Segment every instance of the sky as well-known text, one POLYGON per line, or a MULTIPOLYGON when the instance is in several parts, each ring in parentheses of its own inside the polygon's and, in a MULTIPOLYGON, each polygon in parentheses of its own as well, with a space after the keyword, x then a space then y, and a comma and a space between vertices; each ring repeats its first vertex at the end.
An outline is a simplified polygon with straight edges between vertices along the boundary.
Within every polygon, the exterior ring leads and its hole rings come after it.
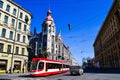
POLYGON ((41 25, 45 19, 46 18, 48 9, 50 9, 52 12, 52 16, 54 20, 56 27, 56 34, 58 34, 61 29, 61 36, 63 41, 65 45, 70 47, 70 52, 71 50, 72 55, 79 64, 83 63, 82 62, 82 58, 89 58, 87 57, 93 58, 94 56, 94 49, 93 44, 100 29, 102 25, 105 20, 108 13, 114 1, 115 0, 12 0, 27 10, 31 13, 33 17, 31 23, 31 32, 33 33, 35 26, 37 30, 37 33, 39 33, 43 30, 40 29, 42 28, 41 25), (68 24, 72 25, 71 26, 71 30, 68 29, 68 24))

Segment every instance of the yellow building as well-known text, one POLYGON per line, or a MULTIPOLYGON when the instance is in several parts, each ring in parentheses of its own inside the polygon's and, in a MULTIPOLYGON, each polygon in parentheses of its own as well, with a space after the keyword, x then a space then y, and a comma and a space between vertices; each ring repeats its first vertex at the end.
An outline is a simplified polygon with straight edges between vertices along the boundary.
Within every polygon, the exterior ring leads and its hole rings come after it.
POLYGON ((120 0, 114 0, 114 2, 106 18, 106 19, 103 24, 98 34, 94 43, 95 59, 95 60, 100 62, 100 67, 105 68, 120 68, 120 0))
POLYGON ((9 71, 10 67, 14 68, 14 72, 24 72, 22 71, 26 72, 27 71, 27 67, 26 62, 28 59, 28 53, 27 49, 28 43, 28 39, 30 35, 30 25, 32 16, 31 13, 30 13, 26 10, 11 0, 0 0, 0 72, 5 72, 9 71))

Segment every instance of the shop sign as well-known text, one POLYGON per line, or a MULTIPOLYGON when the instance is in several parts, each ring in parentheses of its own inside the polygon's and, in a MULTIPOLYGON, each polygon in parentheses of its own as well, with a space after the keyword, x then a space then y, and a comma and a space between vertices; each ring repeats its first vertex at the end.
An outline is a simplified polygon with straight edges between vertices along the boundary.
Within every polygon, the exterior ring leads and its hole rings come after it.
POLYGON ((18 56, 14 55, 14 58, 25 59, 23 56, 18 56))
POLYGON ((2 57, 8 57, 8 54, 2 54, 2 57))
POLYGON ((0 61, 0 64, 6 64, 6 61, 0 61))
POLYGON ((16 65, 20 65, 20 62, 16 62, 15 60, 14 64, 16 65))

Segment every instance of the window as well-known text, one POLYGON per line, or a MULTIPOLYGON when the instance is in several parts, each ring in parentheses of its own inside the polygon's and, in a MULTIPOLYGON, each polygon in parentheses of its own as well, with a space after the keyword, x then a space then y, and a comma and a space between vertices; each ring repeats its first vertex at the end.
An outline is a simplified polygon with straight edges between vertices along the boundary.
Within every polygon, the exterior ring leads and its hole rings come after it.
POLYGON ((27 25, 24 25, 24 31, 28 30, 27 29, 27 25))
POLYGON ((4 44, 2 43, 0 43, 0 52, 3 52, 4 44))
POLYGON ((19 47, 16 47, 16 52, 14 53, 18 54, 19 52, 19 47))
POLYGON ((47 30, 47 26, 44 26, 43 31, 46 32, 47 30))
POLYGON ((6 10, 7 11, 9 12, 10 10, 10 5, 7 5, 6 10))
POLYGON ((44 65, 44 62, 40 62, 38 68, 39 69, 43 69, 44 65))
POLYGON ((15 19, 13 19, 11 21, 13 27, 15 24, 15 19))
POLYGON ((11 53, 11 45, 8 45, 7 52, 10 53, 11 53))
POLYGON ((27 24, 29 20, 28 16, 26 14, 25 16, 25 23, 27 24))
POLYGON ((20 11, 20 17, 18 17, 22 19, 23 15, 22 11, 21 13, 20 11))
POLYGON ((7 60, 0 60, 0 72, 2 70, 6 70, 7 68, 6 64, 7 66, 7 60))
POLYGON ((22 55, 24 55, 25 49, 26 48, 22 48, 22 55))
POLYGON ((17 10, 14 8, 13 11, 13 15, 16 15, 17 10))
POLYGON ((48 67, 48 69, 55 69, 60 68, 59 64, 55 63, 47 63, 48 67))
POLYGON ((1 12, 0 14, 0 19, 1 17, 1 12))
POLYGON ((2 31, 1 37, 4 37, 5 38, 6 33, 6 29, 3 28, 2 31))
POLYGON ((21 61, 14 61, 14 70, 19 70, 20 72, 21 66, 21 61))
POLYGON ((4 19, 4 23, 6 23, 7 25, 8 21, 8 16, 5 15, 4 19))
POLYGON ((22 29, 21 28, 22 23, 20 22, 19 21, 18 29, 22 29))
POLYGON ((25 43, 25 36, 23 36, 23 43, 25 43))
POLYGON ((14 32, 10 31, 9 38, 11 41, 13 38, 13 33, 14 32))
POLYGON ((3 6, 3 2, 1 0, 0 2, 0 8, 4 7, 3 6))
POLYGON ((17 34, 17 41, 20 41, 20 34, 17 34))

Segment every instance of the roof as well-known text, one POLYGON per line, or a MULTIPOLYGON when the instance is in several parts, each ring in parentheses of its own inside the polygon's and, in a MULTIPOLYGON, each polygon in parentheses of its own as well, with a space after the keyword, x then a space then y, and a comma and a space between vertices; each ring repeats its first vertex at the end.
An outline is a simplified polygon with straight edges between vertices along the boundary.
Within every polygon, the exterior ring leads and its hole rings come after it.
POLYGON ((48 21, 54 21, 51 15, 52 11, 51 13, 50 8, 47 13, 47 16, 45 20, 48 21))

